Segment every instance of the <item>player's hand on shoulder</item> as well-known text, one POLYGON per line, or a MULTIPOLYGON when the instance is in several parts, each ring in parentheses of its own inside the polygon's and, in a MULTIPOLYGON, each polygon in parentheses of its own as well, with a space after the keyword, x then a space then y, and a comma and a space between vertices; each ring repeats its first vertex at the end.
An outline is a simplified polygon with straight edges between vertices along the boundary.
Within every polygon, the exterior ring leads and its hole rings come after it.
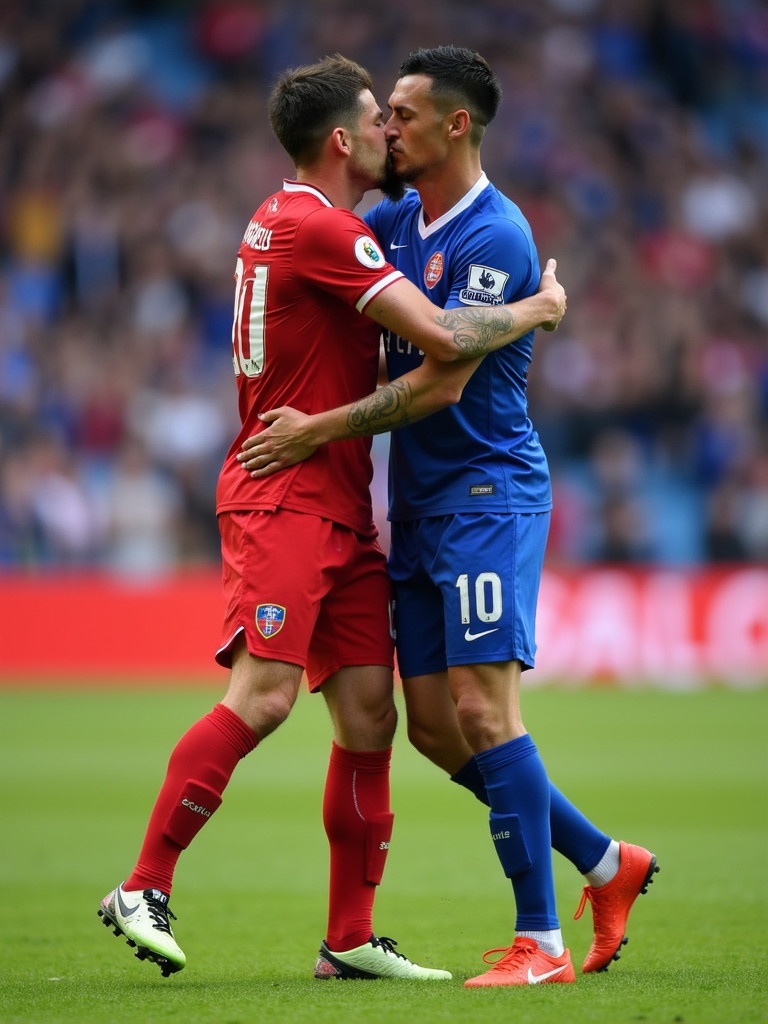
POLYGON ((567 306, 567 298, 565 290, 556 277, 557 261, 551 257, 547 262, 540 281, 539 292, 546 293, 553 305, 553 315, 541 325, 544 330, 549 331, 556 330, 565 314, 567 306))

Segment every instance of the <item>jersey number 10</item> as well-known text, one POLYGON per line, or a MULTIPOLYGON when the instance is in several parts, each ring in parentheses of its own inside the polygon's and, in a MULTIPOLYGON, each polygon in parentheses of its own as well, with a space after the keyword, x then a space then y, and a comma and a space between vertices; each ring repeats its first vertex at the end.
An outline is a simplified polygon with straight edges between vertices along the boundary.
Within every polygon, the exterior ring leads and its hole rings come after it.
POLYGON ((241 373, 248 377, 257 377, 263 372, 265 352, 265 321, 268 275, 269 267, 256 265, 253 269, 253 276, 243 279, 244 268, 242 259, 238 257, 235 278, 236 282, 232 336, 234 373, 237 377, 241 373))

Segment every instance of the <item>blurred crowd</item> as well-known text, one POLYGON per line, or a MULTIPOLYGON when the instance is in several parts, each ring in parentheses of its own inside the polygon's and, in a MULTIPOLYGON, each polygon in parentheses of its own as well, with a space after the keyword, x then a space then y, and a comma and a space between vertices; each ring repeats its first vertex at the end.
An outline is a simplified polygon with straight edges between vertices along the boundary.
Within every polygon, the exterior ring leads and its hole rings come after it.
MULTIPOLYGON (((413 48, 454 42, 475 47, 489 59, 504 86, 503 106, 484 143, 484 166, 494 183, 519 203, 532 225, 542 260, 554 255, 569 297, 568 316, 556 334, 539 334, 530 376, 530 409, 552 465, 556 505, 549 551, 551 562, 692 564, 768 560, 768 6, 761 0, 445 0, 419 5, 407 0, 121 2, 117 0, 4 0, 0 13, 0 570, 100 566, 135 575, 218 560, 213 488, 225 452, 235 432, 235 390, 229 349, 235 253, 254 207, 293 170, 270 132, 264 105, 274 76, 283 68, 338 50, 371 68, 384 107, 400 62, 413 48)), ((382 476, 377 474, 376 517, 384 519, 382 476)))

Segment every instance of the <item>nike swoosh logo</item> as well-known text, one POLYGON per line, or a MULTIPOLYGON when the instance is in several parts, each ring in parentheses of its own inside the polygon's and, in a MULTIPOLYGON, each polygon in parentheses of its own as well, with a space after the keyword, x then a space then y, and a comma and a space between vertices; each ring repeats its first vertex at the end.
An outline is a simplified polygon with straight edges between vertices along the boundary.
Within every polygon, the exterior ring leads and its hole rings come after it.
POLYGON ((497 631, 499 627, 495 627, 495 628, 476 633, 472 633, 468 628, 465 632, 464 637, 466 641, 470 642, 497 631))
POLYGON ((117 893, 117 900, 119 911, 123 917, 128 918, 140 908, 140 904, 138 904, 132 908, 127 907, 122 898, 120 889, 118 886, 117 893))
POLYGON ((552 977, 561 973, 565 970, 565 965, 551 971, 538 975, 534 974, 531 968, 528 969, 528 983, 532 985, 543 982, 552 977))
POLYGON ((390 245, 390 249, 393 250, 399 249, 403 248, 408 247, 407 244, 399 244, 391 243, 390 245))

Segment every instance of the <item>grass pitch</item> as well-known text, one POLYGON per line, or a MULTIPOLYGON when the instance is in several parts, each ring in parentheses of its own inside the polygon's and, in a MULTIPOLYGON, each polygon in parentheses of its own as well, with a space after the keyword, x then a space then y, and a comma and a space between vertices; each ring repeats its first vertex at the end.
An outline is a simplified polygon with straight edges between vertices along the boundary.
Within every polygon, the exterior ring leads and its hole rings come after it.
POLYGON ((526 724, 539 745, 554 781, 607 832, 654 849, 662 869, 630 917, 629 946, 607 974, 577 974, 590 941, 590 913, 573 922, 582 882, 571 866, 555 856, 561 926, 577 967, 576 985, 465 991, 462 980, 483 970, 482 951, 512 942, 514 904, 489 840, 485 809, 410 749, 401 725, 393 762, 395 836, 376 910, 376 930, 395 937, 406 956, 453 971, 449 983, 313 981, 311 968, 325 927, 327 850, 319 812, 331 728, 321 699, 302 695, 289 722, 239 766, 215 820, 202 831, 180 862, 172 902, 188 967, 168 980, 103 927, 96 914, 100 898, 130 871, 173 742, 219 698, 218 689, 147 689, 145 680, 138 689, 0 689, 0 774, 3 796, 0 824, 0 1019, 3 1023, 230 1024, 265 1022, 345 1024, 359 1021, 572 1024, 748 1024, 768 1019, 766 928, 768 845, 768 692, 532 691, 525 695, 526 724))

